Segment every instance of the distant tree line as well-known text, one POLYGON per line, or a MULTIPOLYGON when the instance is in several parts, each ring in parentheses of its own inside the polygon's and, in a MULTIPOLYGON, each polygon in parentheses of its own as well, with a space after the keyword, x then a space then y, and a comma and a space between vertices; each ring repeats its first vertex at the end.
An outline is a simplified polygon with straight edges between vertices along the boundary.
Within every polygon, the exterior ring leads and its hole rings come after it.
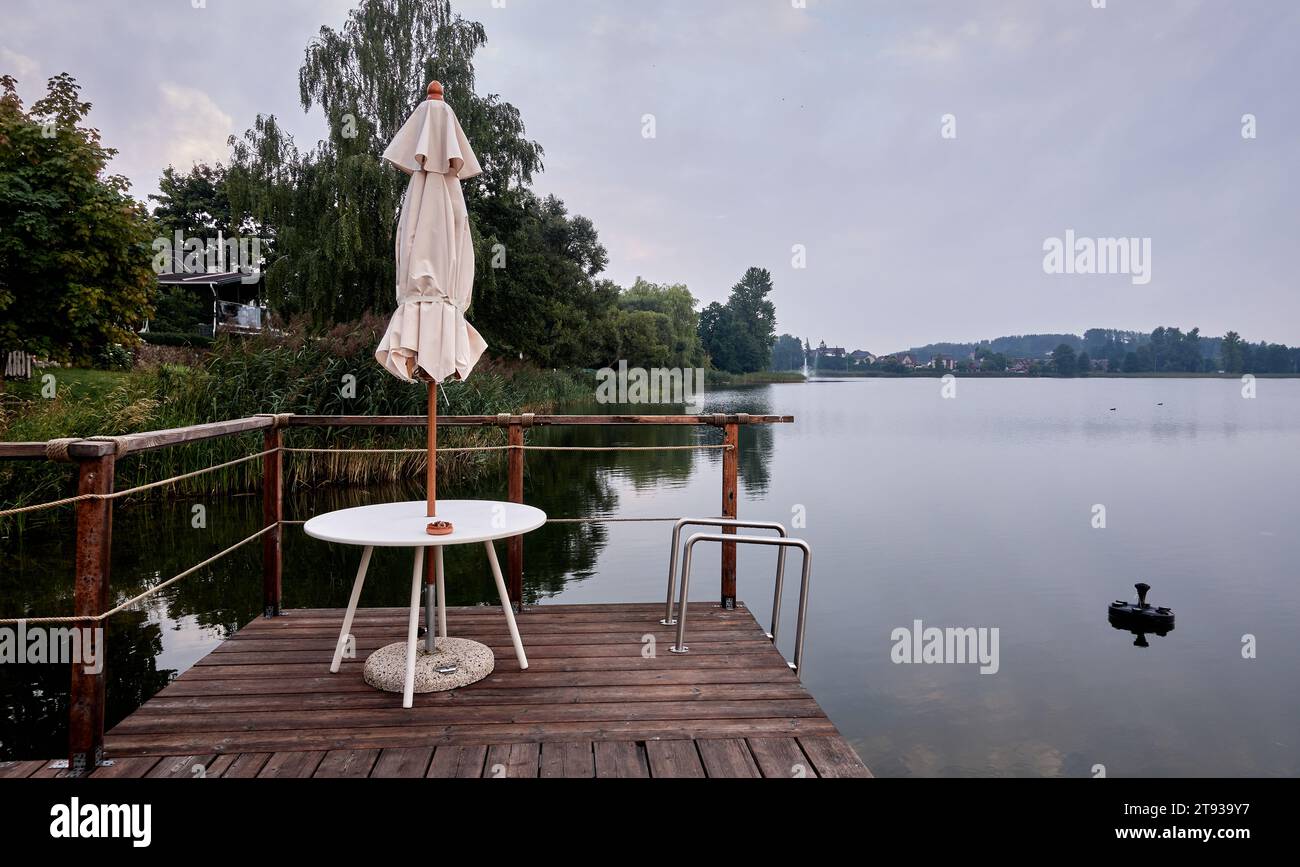
POLYGON ((908 350, 918 365, 927 363, 937 355, 962 360, 974 356, 976 362, 969 368, 989 372, 1005 371, 1018 358, 1033 362, 1028 371, 1057 376, 1082 375, 1099 370, 1121 373, 1224 373, 1300 374, 1300 348, 1274 343, 1248 343, 1234 330, 1221 337, 1203 337, 1198 327, 1184 333, 1179 327, 1158 327, 1150 333, 1097 327, 1086 331, 1082 337, 1071 334, 1037 334, 1012 336, 974 343, 936 343, 908 350))
POLYGON ((1196 327, 1185 333, 1176 327, 1159 327, 1148 335, 1094 328, 1085 333, 1084 344, 1094 359, 1104 359, 1109 370, 1127 373, 1151 373, 1204 372, 1290 374, 1300 372, 1300 348, 1274 343, 1248 343, 1234 330, 1219 338, 1204 338, 1196 327))

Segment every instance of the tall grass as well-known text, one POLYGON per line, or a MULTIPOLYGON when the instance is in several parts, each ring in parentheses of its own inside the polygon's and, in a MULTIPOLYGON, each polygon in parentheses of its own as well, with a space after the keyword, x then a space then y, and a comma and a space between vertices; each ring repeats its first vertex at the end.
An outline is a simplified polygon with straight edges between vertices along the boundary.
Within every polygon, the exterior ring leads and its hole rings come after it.
MULTIPOLYGON (((0 406, 0 438, 11 441, 43 441, 60 437, 127 434, 272 413, 311 415, 424 415, 427 409, 427 390, 423 385, 403 383, 380 368, 372 356, 387 322, 374 316, 320 334, 294 324, 283 335, 252 338, 222 338, 202 367, 163 365, 134 371, 100 393, 78 395, 62 387, 55 399, 8 394, 0 406)), ((557 402, 589 395, 590 391, 571 375, 485 358, 467 382, 446 384, 440 391, 440 414, 463 415, 551 411, 557 402)), ((291 455, 285 458, 286 484, 367 485, 421 478, 427 462, 422 454, 396 455, 355 454, 291 455)), ((122 489, 230 461, 262 450, 260 432, 129 456, 118 463, 116 487, 122 489)), ((0 462, 0 504, 13 505, 45 501, 67 495, 75 484, 71 468, 42 461, 0 462)), ((286 430, 283 443, 290 448, 424 448, 424 429, 292 429, 286 430)), ((228 494, 257 491, 261 483, 261 462, 253 461, 150 492, 157 495, 228 494)), ((502 458, 500 452, 447 454, 439 458, 439 473, 449 481, 470 480, 502 458)), ((505 432, 494 429, 441 430, 440 447, 504 445, 505 432)))

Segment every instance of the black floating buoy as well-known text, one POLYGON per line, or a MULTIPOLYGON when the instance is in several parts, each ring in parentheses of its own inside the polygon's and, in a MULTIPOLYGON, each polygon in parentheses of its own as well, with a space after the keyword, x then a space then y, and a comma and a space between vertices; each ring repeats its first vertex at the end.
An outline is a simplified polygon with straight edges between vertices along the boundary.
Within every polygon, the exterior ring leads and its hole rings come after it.
POLYGON ((1138 593, 1138 602, 1134 603, 1118 600, 1110 604, 1108 611, 1108 620, 1114 628, 1130 632, 1138 636, 1137 646, 1146 647, 1145 634, 1152 633, 1163 637, 1173 630, 1175 625, 1175 614, 1170 608, 1152 606, 1145 600, 1151 587, 1144 583, 1137 583, 1135 587, 1138 593))

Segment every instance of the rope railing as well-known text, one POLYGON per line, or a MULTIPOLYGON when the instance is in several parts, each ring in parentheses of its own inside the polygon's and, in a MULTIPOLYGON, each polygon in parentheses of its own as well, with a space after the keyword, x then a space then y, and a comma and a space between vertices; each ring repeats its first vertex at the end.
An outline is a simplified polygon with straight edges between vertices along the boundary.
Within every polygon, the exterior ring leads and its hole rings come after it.
POLYGON ((221 464, 123 490, 106 493, 98 493, 84 494, 49 502, 0 510, 0 518, 54 508, 92 500, 109 501, 122 498, 228 468, 258 459, 281 450, 279 449, 271 449, 229 461, 221 464))

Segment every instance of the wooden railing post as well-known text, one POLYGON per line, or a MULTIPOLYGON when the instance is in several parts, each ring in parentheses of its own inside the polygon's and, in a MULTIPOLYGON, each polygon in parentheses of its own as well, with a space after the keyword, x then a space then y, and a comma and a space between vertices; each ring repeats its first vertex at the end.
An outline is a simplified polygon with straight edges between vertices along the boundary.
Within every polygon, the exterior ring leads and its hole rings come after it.
POLYGON ((263 527, 274 527, 262 537, 263 554, 264 616, 268 618, 278 617, 281 613, 282 589, 283 465, 281 447, 281 429, 278 419, 274 425, 264 431, 264 451, 270 452, 263 457, 263 527))
MULTIPOLYGON (((724 445, 729 446, 723 452, 722 517, 735 519, 737 515, 738 461, 739 426, 735 423, 727 423, 724 428, 724 445)), ((736 581, 737 559, 737 547, 735 543, 724 543, 722 547, 721 562, 721 604, 724 609, 734 609, 736 604, 737 586, 736 581)), ((736 532, 735 528, 724 528, 723 533, 733 536, 736 532)))
MULTIPOLYGON (((521 424, 513 421, 509 424, 508 435, 508 442, 511 448, 508 454, 508 502, 522 504, 524 491, 524 432, 521 424)), ((515 536, 508 540, 507 584, 510 601, 517 611, 523 611, 523 536, 515 536)))
MULTIPOLYGON (((90 773, 103 758, 103 747, 106 687, 106 651, 102 621, 87 619, 78 622, 83 644, 92 640, 98 665, 90 667, 83 662, 90 656, 83 652, 82 659, 72 659, 69 713, 69 771, 76 775, 90 773), (95 673, 87 672, 88 667, 99 668, 95 673)), ((110 579, 112 502, 105 499, 90 499, 76 503, 76 530, 74 606, 75 616, 93 618, 108 609, 110 579)), ((113 491, 116 454, 107 443, 102 454, 79 461, 78 494, 109 494, 113 491)))

